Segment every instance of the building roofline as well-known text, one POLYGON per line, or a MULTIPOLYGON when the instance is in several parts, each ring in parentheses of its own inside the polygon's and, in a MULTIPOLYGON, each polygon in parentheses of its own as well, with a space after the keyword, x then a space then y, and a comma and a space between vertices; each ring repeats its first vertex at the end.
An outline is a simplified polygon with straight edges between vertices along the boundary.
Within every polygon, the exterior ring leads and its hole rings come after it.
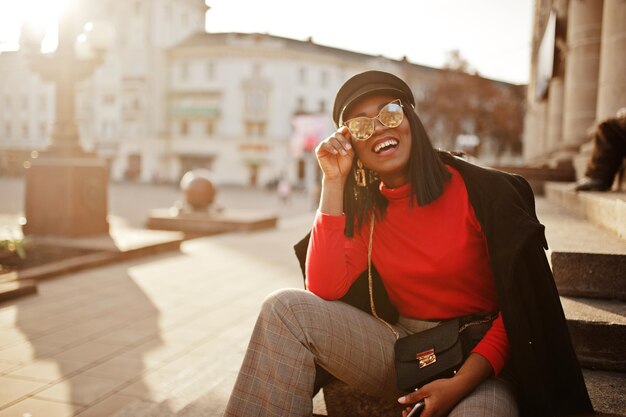
MULTIPOLYGON (((376 59, 383 59, 401 65, 408 65, 413 69, 424 71, 445 71, 445 68, 438 68, 409 62, 406 58, 400 59, 389 58, 382 55, 373 55, 315 43, 312 38, 305 40, 301 40, 264 33, 253 32, 249 33, 241 32, 197 32, 192 34, 177 44, 167 49, 169 52, 188 47, 201 47, 207 45, 228 45, 227 40, 230 37, 236 37, 257 39, 260 41, 264 39, 271 39, 285 42, 288 49, 299 51, 310 52, 327 55, 339 56, 346 59, 351 59, 361 61, 376 59)), ((516 86, 520 88, 525 88, 528 84, 518 84, 496 79, 488 78, 478 73, 479 77, 489 80, 502 85, 516 86)))
POLYGON ((209 43, 215 45, 226 45, 226 39, 233 37, 265 39, 270 39, 279 40, 285 42, 288 48, 296 50, 305 50, 302 48, 307 48, 311 51, 315 51, 324 54, 330 53, 334 55, 339 54, 346 58, 362 60, 368 60, 380 58, 401 64, 406 62, 413 67, 420 68, 426 70, 439 70, 436 68, 409 62, 405 59, 395 59, 386 57, 382 55, 374 55, 357 52, 324 45, 315 43, 312 39, 306 40, 301 40, 264 33, 252 32, 253 33, 235 32, 197 32, 192 34, 177 44, 169 48, 168 51, 173 51, 181 48, 202 46, 209 43))

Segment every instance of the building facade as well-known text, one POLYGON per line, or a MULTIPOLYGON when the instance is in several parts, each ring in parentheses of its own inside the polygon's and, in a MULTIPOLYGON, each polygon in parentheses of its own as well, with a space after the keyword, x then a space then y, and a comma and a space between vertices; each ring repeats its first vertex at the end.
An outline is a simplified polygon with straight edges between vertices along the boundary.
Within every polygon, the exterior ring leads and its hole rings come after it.
MULTIPOLYGON (((77 23, 106 21, 114 27, 116 33, 114 45, 106 52, 104 63, 91 78, 77 86, 76 112, 83 148, 96 151, 111 162, 112 179, 132 178, 146 181, 150 178, 135 168, 126 166, 115 157, 122 143, 140 150, 144 147, 143 143, 166 134, 164 101, 167 75, 166 50, 193 33, 204 31, 206 8, 204 0, 105 0, 97 2, 78 2, 77 23)), ((28 54, 21 51, 0 52, 0 173, 19 173, 25 160, 33 150, 44 150, 48 144, 54 118, 55 101, 53 84, 44 81, 30 69, 28 54)))
POLYGON ((215 180, 222 184, 266 184, 286 174, 293 183, 305 185, 314 180, 315 162, 308 151, 322 139, 333 131, 331 114, 335 93, 345 80, 356 73, 369 69, 381 69, 401 75, 408 80, 416 94, 423 92, 438 74, 438 70, 394 60, 321 46, 309 41, 300 41, 262 34, 220 33, 198 33, 168 51, 169 75, 167 104, 170 132, 160 149, 167 149, 160 161, 169 178, 175 178, 196 165, 211 169, 215 175, 215 180), (310 121, 316 119, 318 126, 316 137, 306 143, 297 143, 299 122, 308 117, 310 121))
POLYGON ((589 157, 579 154, 581 146, 588 142, 595 126, 604 119, 614 116, 619 108, 626 107, 626 2, 622 0, 536 0, 534 22, 530 80, 527 99, 528 105, 525 122, 524 157, 529 163, 557 165, 573 163, 580 176, 589 157))
POLYGON ((31 74, 27 62, 16 52, 0 53, 0 149, 4 150, 0 155, 0 165, 5 173, 13 175, 20 173, 23 168, 23 164, 31 157, 31 151, 36 157, 36 151, 45 147, 47 137, 51 134, 54 117, 54 90, 52 85, 31 74))
MULTIPOLYGON (((309 188, 319 174, 311 149, 333 130, 331 115, 334 96, 341 84, 352 75, 368 69, 385 70, 399 75, 409 83, 419 104, 441 77, 441 70, 396 60, 317 45, 312 40, 301 41, 264 34, 206 33, 204 29, 206 7, 201 0, 139 0, 133 1, 107 0, 85 13, 85 19, 112 21, 117 33, 115 47, 108 52, 104 63, 89 80, 80 84, 77 90, 77 114, 83 147, 96 152, 109 161, 111 179, 118 181, 177 182, 187 170, 199 168, 210 169, 218 185, 267 185, 286 175, 293 184, 309 188)), ((20 51, 0 54, 0 99, 13 110, 2 110, 0 118, 0 171, 18 171, 31 150, 45 150, 54 116, 54 89, 28 70, 28 58, 20 51)), ((469 130, 460 133, 471 134, 473 123, 466 123, 469 130)), ((506 83, 494 82, 500 88, 508 88, 506 83)))

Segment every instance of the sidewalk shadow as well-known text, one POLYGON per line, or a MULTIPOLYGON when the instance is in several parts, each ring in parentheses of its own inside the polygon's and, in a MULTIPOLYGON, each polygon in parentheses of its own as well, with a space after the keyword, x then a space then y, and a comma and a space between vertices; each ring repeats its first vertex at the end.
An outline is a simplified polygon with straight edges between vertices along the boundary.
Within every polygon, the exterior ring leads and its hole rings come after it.
MULTIPOLYGON (((23 352, 14 358, 19 358, 23 366, 9 373, 7 377, 40 382, 42 387, 30 392, 33 398, 26 401, 57 406, 62 403, 80 416, 111 416, 138 400, 159 402, 165 399, 166 390, 161 386, 173 372, 159 369, 171 351, 171 346, 165 344, 161 336, 161 312, 144 288, 153 285, 145 276, 134 276, 132 269, 142 261, 127 263, 76 273, 56 280, 41 283, 39 295, 15 302, 16 311, 15 326, 27 339, 26 344, 13 347, 13 352, 31 349, 30 356, 23 352)), ((8 355, 9 350, 1 349, 0 360, 8 355)), ((168 257, 162 254, 157 260, 168 257)))

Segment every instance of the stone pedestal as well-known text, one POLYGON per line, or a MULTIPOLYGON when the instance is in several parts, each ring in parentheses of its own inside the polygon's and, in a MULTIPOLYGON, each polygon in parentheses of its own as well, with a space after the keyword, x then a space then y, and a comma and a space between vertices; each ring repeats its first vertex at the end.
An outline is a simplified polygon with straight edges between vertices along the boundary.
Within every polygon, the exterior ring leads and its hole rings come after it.
POLYGON ((588 129, 594 125, 596 114, 596 107, 600 54, 600 46, 603 17, 603 0, 577 0, 569 2, 569 6, 567 30, 567 53, 566 57, 563 120, 563 140, 569 145, 581 145, 588 137, 588 129))
POLYGON ((596 117, 599 122, 609 117, 614 117, 618 109, 626 106, 626 6, 626 1, 620 0, 604 0, 602 36, 602 44, 600 58, 600 70, 596 117))
POLYGON ((277 217, 269 213, 260 213, 255 210, 248 211, 244 210, 231 210, 217 213, 209 212, 187 212, 179 211, 175 208, 168 209, 156 209, 151 211, 147 224, 148 229, 181 231, 189 235, 209 235, 234 231, 253 231, 271 228, 275 228, 277 224, 277 217))
POLYGON ((42 235, 72 237, 107 234, 110 228, 107 221, 108 197, 108 169, 104 161, 94 157, 54 157, 45 155, 33 161, 26 174, 25 214, 27 222, 23 227, 23 234, 28 235, 42 235))

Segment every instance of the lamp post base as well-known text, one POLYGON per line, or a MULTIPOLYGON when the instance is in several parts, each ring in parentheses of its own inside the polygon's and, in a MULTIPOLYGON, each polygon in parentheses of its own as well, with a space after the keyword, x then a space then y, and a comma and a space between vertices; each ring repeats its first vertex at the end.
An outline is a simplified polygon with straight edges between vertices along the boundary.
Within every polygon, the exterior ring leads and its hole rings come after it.
POLYGON ((71 237, 108 234, 109 226, 107 221, 108 203, 108 168, 105 161, 95 157, 73 157, 43 155, 34 161, 26 174, 25 214, 27 220, 22 232, 26 235, 37 235, 71 237))

